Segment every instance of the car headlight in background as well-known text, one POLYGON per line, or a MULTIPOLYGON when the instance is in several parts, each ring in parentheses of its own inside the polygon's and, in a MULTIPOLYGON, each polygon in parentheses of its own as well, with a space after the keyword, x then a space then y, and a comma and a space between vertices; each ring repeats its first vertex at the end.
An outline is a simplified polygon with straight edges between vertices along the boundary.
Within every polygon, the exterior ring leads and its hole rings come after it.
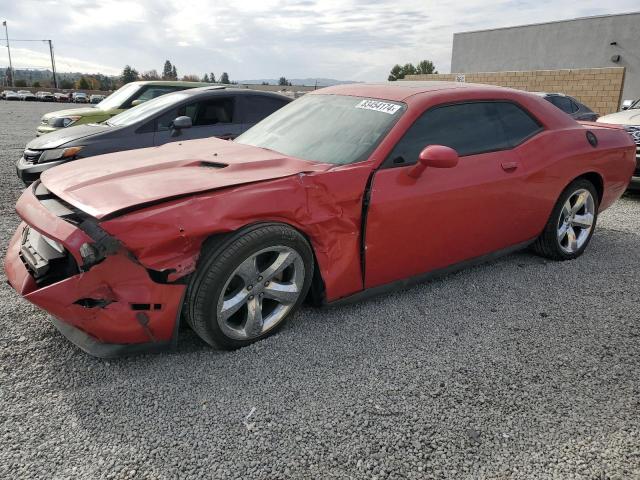
POLYGON ((80 116, 67 116, 63 117, 53 117, 48 120, 48 124, 53 127, 60 128, 68 127, 74 123, 82 117, 80 116))
POLYGON ((44 150, 38 159, 38 163, 43 163, 62 159, 75 157, 84 147, 82 146, 76 146, 74 147, 62 148, 58 149, 44 150))

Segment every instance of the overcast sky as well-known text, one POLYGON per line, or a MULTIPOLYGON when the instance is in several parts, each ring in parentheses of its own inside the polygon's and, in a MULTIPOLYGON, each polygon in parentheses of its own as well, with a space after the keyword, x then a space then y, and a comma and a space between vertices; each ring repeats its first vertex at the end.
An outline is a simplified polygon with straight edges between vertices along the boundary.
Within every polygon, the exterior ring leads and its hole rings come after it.
MULTIPOLYGON (((638 0, 576 0, 566 1, 524 0, 459 0, 452 2, 421 0, 370 1, 360 0, 241 0, 236 2, 211 0, 99 0, 0 0, 0 19, 7 19, 10 39, 53 39, 58 70, 119 74, 126 63, 141 71, 155 69, 160 71, 165 60, 170 59, 177 67, 179 75, 229 72, 232 80, 286 77, 291 78, 324 77, 346 80, 386 80, 389 69, 396 63, 418 62, 423 59, 432 59, 441 73, 450 71, 452 35, 456 32, 540 22, 602 14, 638 11, 638 0)), ((14 68, 41 68, 50 66, 47 43, 13 41, 11 50, 14 68)), ((8 65, 6 48, 0 48, 0 66, 8 65)), ((3 31, 0 43, 5 46, 3 31)))

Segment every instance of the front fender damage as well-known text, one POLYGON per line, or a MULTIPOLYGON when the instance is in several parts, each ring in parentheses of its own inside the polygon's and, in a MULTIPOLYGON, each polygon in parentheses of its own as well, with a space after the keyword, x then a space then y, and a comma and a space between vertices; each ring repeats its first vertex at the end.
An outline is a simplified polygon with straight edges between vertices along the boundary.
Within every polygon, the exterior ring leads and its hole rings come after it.
POLYGON ((366 163, 316 174, 300 174, 270 181, 255 183, 207 193, 146 208, 101 223, 102 229, 120 240, 144 267, 170 283, 182 280, 196 269, 203 243, 209 238, 234 232, 245 226, 261 222, 279 222, 291 225, 307 236, 313 248, 325 288, 326 299, 330 301, 362 290, 360 231, 363 193, 371 168, 366 163))

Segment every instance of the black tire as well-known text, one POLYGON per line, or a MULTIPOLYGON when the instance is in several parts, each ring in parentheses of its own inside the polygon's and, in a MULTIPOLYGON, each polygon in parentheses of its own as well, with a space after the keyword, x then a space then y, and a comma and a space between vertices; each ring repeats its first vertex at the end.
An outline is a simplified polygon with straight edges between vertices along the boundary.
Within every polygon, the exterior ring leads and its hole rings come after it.
POLYGON ((228 350, 237 349, 263 339, 279 330, 299 307, 304 300, 310 287, 313 275, 314 263, 312 250, 304 236, 291 227, 281 224, 259 224, 239 231, 216 247, 212 246, 205 246, 197 269, 188 286, 186 297, 186 320, 195 332, 207 343, 218 348, 228 350), (218 302, 228 281, 239 266, 247 259, 264 249, 276 246, 282 246, 292 249, 301 257, 304 268, 304 281, 299 297, 282 320, 272 328, 257 337, 243 340, 228 336, 219 325, 217 314, 218 302))
POLYGON ((554 207, 542 233, 536 240, 532 247, 535 253, 541 256, 554 260, 562 261, 574 259, 582 255, 588 245, 595 230, 598 216, 599 198, 596 188, 589 180, 581 178, 574 181, 563 191, 554 207), (558 228, 560 224, 563 208, 568 199, 572 197, 576 192, 583 189, 587 190, 592 196, 595 207, 592 225, 587 237, 583 244, 574 252, 569 253, 563 249, 558 238, 558 228))

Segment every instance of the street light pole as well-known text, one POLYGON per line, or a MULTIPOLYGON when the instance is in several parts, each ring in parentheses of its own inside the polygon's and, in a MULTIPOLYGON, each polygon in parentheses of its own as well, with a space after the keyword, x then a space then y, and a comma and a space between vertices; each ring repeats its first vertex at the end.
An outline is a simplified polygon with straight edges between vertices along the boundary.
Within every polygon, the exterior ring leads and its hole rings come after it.
POLYGON ((9 70, 11 78, 11 87, 14 87, 14 74, 13 70, 12 65, 10 50, 9 38, 8 33, 7 20, 3 21, 3 25, 5 28, 6 39, 8 52, 9 66, 9 70))
POLYGON ((48 40, 50 51, 52 67, 53 79, 54 86, 57 90, 58 86, 56 75, 56 70, 54 56, 52 42, 51 40, 48 40))

